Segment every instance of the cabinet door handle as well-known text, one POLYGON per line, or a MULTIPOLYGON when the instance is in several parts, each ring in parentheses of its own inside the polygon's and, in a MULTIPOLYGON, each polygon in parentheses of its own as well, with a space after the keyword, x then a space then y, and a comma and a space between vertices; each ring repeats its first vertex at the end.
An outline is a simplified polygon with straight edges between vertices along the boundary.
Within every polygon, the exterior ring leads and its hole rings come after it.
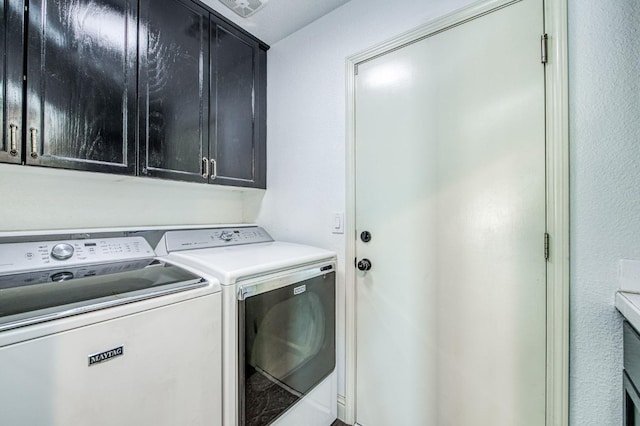
POLYGON ((213 180, 217 178, 217 164, 216 160, 212 158, 211 160, 210 158, 210 162, 212 165, 213 171, 211 177, 212 181, 213 180))
POLYGON ((16 156, 18 155, 17 146, 17 132, 18 126, 14 124, 10 124, 10 150, 9 154, 12 156, 16 156))
POLYGON ((38 158, 38 152, 37 133, 37 129, 33 128, 30 128, 31 151, 31 152, 30 156, 35 159, 38 158))
POLYGON ((204 179, 207 179, 209 175, 209 162, 207 158, 205 157, 203 157, 201 163, 201 174, 204 179))

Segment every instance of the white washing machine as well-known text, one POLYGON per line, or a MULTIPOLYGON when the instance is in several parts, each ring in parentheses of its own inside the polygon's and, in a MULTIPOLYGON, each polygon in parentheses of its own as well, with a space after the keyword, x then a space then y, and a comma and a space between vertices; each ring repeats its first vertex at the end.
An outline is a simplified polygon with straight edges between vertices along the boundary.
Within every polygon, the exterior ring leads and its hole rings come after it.
POLYGON ((146 240, 140 237, 96 238, 0 243, 0 424, 15 426, 125 425, 156 426, 197 425, 215 426, 222 424, 221 389, 221 293, 219 283, 213 279, 207 280, 182 268, 154 258, 154 252, 146 240))
POLYGON ((168 261, 218 279, 223 286, 223 426, 301 426, 328 426, 337 418, 337 383, 335 365, 335 297, 335 253, 310 246, 274 241, 264 229, 254 226, 168 231, 160 241, 155 251, 168 261))

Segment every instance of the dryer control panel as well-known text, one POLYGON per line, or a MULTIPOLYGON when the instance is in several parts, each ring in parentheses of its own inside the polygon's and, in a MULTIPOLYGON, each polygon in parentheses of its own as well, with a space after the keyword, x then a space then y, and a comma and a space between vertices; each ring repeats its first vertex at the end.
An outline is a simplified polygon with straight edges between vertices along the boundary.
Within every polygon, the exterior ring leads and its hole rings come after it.
POLYGON ((148 243, 143 237, 128 237, 92 239, 0 244, 0 275, 54 268, 129 261, 154 257, 155 253, 148 243))
POLYGON ((227 246, 268 242, 274 241, 272 237, 261 227, 252 226, 250 227, 218 228, 207 229, 187 230, 168 231, 165 235, 166 246, 167 252, 196 249, 222 247, 227 246))

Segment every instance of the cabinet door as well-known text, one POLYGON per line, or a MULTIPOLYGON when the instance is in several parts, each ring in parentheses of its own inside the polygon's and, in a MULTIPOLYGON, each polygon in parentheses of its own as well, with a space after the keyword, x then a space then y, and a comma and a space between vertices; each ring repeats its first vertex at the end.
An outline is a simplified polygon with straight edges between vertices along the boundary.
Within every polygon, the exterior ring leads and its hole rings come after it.
POLYGON ((215 162, 215 171, 210 182, 231 185, 265 188, 266 181, 266 52, 259 47, 258 43, 236 30, 223 27, 218 19, 212 16, 212 41, 212 71, 212 93, 215 93, 210 122, 212 135, 211 140, 211 155, 215 162))
POLYGON ((209 50, 209 16, 206 10, 187 0, 142 0, 141 5, 140 36, 140 174, 144 175, 175 179, 206 182, 207 178, 203 160, 208 158, 209 50))
POLYGON ((106 0, 98 2, 90 0, 31 0, 29 16, 27 67, 27 117, 25 133, 27 152, 27 164, 127 174, 135 174, 136 59, 137 0, 106 0))
POLYGON ((4 51, 2 64, 0 64, 0 162, 20 163, 22 150, 22 107, 24 28, 24 7, 22 1, 10 0, 0 0, 0 44, 4 51))

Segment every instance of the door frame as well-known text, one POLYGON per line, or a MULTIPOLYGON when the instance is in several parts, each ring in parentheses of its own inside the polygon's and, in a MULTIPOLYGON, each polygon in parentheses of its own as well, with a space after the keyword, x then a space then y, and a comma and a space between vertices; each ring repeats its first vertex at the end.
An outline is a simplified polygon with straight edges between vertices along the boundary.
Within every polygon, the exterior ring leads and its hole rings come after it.
MULTIPOLYGON (((547 309, 546 426, 568 426, 569 398, 568 390, 569 376, 569 150, 568 127, 568 61, 567 38, 567 0, 544 0, 544 33, 548 35, 547 60, 545 68, 546 203, 547 229, 549 236, 549 258, 547 264, 547 309)), ((345 260, 356 258, 355 231, 355 81, 358 64, 388 53, 401 47, 512 4, 522 0, 481 0, 368 49, 346 59, 346 177, 345 260)), ((343 400, 339 395, 339 417, 350 424, 355 424, 357 403, 356 396, 356 268, 347 260, 345 269, 346 333, 345 395, 343 400)), ((541 237, 541 251, 544 244, 541 237)))

